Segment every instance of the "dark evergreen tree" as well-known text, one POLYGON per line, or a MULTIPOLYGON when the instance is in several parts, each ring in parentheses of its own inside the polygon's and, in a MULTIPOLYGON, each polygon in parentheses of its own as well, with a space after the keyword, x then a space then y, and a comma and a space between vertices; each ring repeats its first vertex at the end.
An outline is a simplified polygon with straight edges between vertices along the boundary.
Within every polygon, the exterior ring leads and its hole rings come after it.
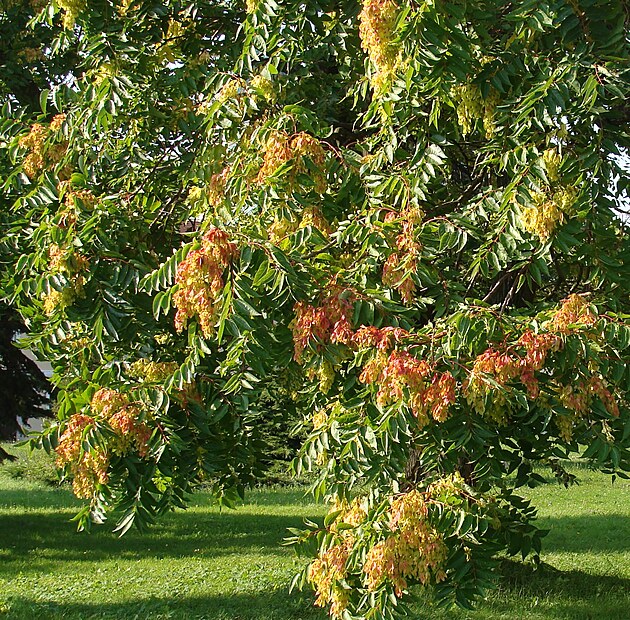
MULTIPOLYGON (((20 422, 30 418, 46 417, 50 414, 48 390, 49 386, 46 378, 37 365, 15 346, 15 336, 25 329, 16 312, 4 304, 0 305, 0 440, 14 440, 21 429, 20 422)), ((0 461, 12 457, 0 447, 0 461)))

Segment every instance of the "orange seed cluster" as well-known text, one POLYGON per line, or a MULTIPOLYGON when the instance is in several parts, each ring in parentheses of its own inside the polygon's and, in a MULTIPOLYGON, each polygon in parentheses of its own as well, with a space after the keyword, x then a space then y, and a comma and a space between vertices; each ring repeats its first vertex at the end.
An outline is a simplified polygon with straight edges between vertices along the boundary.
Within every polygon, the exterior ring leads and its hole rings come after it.
POLYGON ((83 446, 83 440, 90 427, 94 425, 95 421, 92 417, 82 414, 76 414, 71 416, 56 449, 56 462, 59 467, 69 463, 73 481, 73 491, 77 497, 87 499, 92 497, 98 484, 106 484, 108 480, 107 470, 109 462, 107 454, 101 449, 85 450, 83 446))
POLYGON ((442 581, 447 576, 443 568, 447 558, 447 549, 442 537, 427 519, 428 510, 426 497, 417 490, 413 490, 393 500, 389 512, 389 526, 391 534, 384 540, 373 546, 367 554, 364 566, 365 584, 369 591, 375 591, 383 582, 388 581, 393 584, 396 595, 400 597, 407 588, 410 579, 423 584, 442 581))
POLYGON ((311 172, 315 191, 320 194, 325 192, 327 184, 324 171, 325 157, 325 152, 320 142, 312 136, 302 131, 292 136, 283 131, 272 131, 267 140, 262 165, 257 176, 257 183, 263 184, 278 171, 281 166, 292 162, 293 166, 289 175, 289 181, 292 185, 297 174, 308 172, 304 159, 308 158, 314 165, 316 170, 311 172))
POLYGON ((209 337, 214 333, 214 327, 219 311, 217 300, 224 287, 223 274, 225 270, 238 254, 238 247, 229 240, 227 233, 213 227, 203 236, 200 249, 191 251, 178 267, 175 280, 178 287, 173 296, 173 302, 177 310, 175 318, 175 326, 178 331, 182 331, 190 318, 197 316, 204 336, 209 337))
POLYGON ((102 388, 96 392, 92 398, 90 405, 92 412, 98 417, 106 421, 117 434, 116 441, 110 444, 114 453, 123 454, 136 450, 142 457, 146 456, 148 449, 148 442, 151 436, 151 430, 145 422, 141 420, 141 412, 138 406, 130 402, 129 398, 125 394, 106 388, 102 388))

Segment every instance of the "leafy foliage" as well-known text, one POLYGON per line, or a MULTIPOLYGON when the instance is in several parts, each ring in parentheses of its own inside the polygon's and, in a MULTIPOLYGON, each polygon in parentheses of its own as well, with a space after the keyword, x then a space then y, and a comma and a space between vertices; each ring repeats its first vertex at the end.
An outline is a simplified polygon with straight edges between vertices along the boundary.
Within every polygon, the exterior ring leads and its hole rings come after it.
POLYGON ((89 501, 78 522, 101 521, 112 507, 122 511, 117 529, 144 525, 171 507, 182 506, 198 484, 209 484, 226 505, 261 475, 267 447, 259 432, 264 396, 280 384, 312 420, 295 468, 315 470, 314 493, 333 502, 325 523, 294 534, 296 544, 316 558, 296 582, 310 582, 335 618, 393 617, 404 613, 408 589, 416 583, 432 588, 439 602, 468 605, 491 584, 497 553, 537 555, 543 533, 534 526, 535 509, 517 491, 541 481, 532 464, 543 463, 568 482, 560 460, 576 453, 603 470, 625 478, 630 470, 628 272, 627 229, 614 196, 627 190, 620 157, 628 150, 628 12, 623 1, 397 3, 391 0, 296 2, 214 2, 65 2, 34 8, 30 24, 42 44, 32 79, 41 111, 9 83, 3 111, 3 155, 11 164, 2 199, 12 208, 3 245, 15 264, 4 280, 5 295, 27 318, 31 345, 52 361, 58 393, 58 422, 35 441, 56 455, 78 494, 89 501))

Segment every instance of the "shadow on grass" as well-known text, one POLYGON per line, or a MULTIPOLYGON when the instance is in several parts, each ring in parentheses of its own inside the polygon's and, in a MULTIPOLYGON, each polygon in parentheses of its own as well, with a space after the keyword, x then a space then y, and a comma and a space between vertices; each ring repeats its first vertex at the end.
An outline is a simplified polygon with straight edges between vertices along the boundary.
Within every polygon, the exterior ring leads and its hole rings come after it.
POLYGON ((21 563, 20 570, 27 572, 41 572, 44 563, 64 561, 80 561, 93 562, 118 558, 131 559, 152 559, 190 557, 217 557, 252 552, 278 556, 287 552, 281 545, 289 527, 302 527, 303 519, 297 516, 259 515, 241 511, 210 514, 195 512, 179 513, 163 518, 144 535, 132 530, 121 539, 103 527, 93 529, 91 533, 77 533, 68 519, 69 514, 50 511, 0 515, 0 575, 10 576, 15 570, 12 564, 21 563), (24 563, 30 555, 33 561, 24 563))
MULTIPOLYGON (((490 620, 497 617, 518 619, 532 617, 526 609, 536 608, 548 618, 567 620, 626 620, 629 604, 630 580, 589 575, 580 571, 559 571, 544 565, 536 571, 529 565, 507 560, 502 564, 502 576, 498 590, 487 603, 480 603, 473 615, 459 611, 438 611, 430 605, 418 605, 414 616, 417 620, 479 618, 490 620)), ((7 620, 23 620, 34 618, 76 620, 146 620, 324 620, 328 617, 325 611, 313 607, 313 597, 308 593, 289 594, 282 587, 276 590, 203 596, 171 596, 148 598, 131 602, 101 604, 42 601, 20 596, 7 599, 8 611, 3 617, 7 620)))
POLYGON ((491 594, 487 604, 491 612, 485 617, 518 618, 540 617, 567 620, 625 620, 629 619, 630 595, 630 579, 611 576, 593 575, 579 570, 561 571, 547 564, 543 564, 535 570, 531 565, 511 560, 504 560, 501 565, 498 592, 491 594), (532 617, 525 609, 532 609, 532 617))
POLYGON ((499 571, 501 577, 499 581, 499 589, 515 595, 534 596, 542 595, 549 596, 560 596, 574 598, 592 599, 602 594, 626 596, 630 603, 630 579, 612 576, 590 574, 579 570, 561 571, 548 564, 542 563, 537 569, 531 565, 513 560, 502 560, 499 571))
POLYGON ((537 522, 540 527, 551 530, 549 534, 543 541, 543 552, 561 551, 581 553, 579 552, 598 551, 607 552, 626 551, 630 549, 630 520, 625 515, 613 514, 587 515, 572 517, 552 517, 542 518, 537 522))
POLYGON ((10 611, 2 616, 8 620, 23 620, 35 618, 74 620, 124 620, 128 619, 141 620, 226 620, 325 620, 329 617, 326 612, 313 606, 313 597, 300 593, 289 595, 284 589, 247 594, 239 593, 215 596, 150 598, 126 603, 104 604, 41 602, 22 597, 10 598, 7 602, 10 611))

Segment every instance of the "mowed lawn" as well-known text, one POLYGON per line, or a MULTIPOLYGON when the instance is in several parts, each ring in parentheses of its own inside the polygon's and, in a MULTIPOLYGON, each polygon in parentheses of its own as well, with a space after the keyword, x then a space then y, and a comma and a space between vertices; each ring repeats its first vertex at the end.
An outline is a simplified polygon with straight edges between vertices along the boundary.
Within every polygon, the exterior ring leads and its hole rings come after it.
MULTIPOLYGON (((302 564, 291 549, 281 546, 287 527, 300 526, 304 518, 321 518, 326 508, 311 501, 302 490, 273 488, 253 491, 238 510, 220 512, 205 495, 199 494, 189 509, 163 518, 147 535, 131 531, 120 540, 106 526, 94 528, 91 534, 79 534, 69 520, 78 505, 67 490, 11 478, 0 468, 0 619, 104 619, 323 620, 328 614, 312 605, 310 592, 288 594, 289 581, 302 564)), ((446 620, 534 619, 625 620, 630 619, 630 483, 579 469, 580 485, 567 490, 554 483, 527 491, 539 507, 540 525, 552 530, 545 540, 542 569, 534 573, 529 565, 506 563, 498 588, 472 612, 457 610, 441 611, 422 601, 417 606, 417 619, 446 620)))

